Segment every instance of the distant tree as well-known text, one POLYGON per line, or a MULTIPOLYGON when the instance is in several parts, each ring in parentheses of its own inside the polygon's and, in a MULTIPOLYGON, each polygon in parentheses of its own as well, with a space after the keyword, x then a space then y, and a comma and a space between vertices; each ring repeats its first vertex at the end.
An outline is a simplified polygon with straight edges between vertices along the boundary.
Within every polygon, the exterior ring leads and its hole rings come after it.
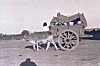
POLYGON ((3 33, 0 33, 1 38, 3 35, 3 33))
POLYGON ((2 39, 3 35, 4 34, 0 33, 0 41, 2 39))
POLYGON ((24 36, 25 35, 29 35, 29 31, 27 30, 23 30, 21 34, 24 36))

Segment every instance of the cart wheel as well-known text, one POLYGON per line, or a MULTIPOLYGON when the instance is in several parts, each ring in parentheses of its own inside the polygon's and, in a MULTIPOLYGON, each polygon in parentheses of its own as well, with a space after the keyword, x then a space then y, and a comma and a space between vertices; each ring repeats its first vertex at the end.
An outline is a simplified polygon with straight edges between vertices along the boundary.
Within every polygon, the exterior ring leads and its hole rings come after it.
POLYGON ((59 35, 58 39, 58 43, 62 50, 71 50, 76 48, 79 44, 79 37, 77 33, 75 31, 71 30, 70 31, 69 29, 64 31, 59 35))

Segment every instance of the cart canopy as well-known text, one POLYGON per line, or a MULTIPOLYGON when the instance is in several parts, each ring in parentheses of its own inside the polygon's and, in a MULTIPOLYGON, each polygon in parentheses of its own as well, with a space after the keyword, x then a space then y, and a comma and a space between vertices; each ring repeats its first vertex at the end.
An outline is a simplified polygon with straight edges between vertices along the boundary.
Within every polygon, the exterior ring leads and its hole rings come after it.
POLYGON ((74 15, 70 16, 66 16, 62 15, 59 13, 58 12, 57 17, 53 17, 53 18, 50 23, 57 23, 55 22, 62 23, 66 23, 71 22, 78 23, 76 22, 81 21, 85 29, 86 25, 87 27, 87 22, 85 18, 83 12, 82 14, 78 13, 74 15))

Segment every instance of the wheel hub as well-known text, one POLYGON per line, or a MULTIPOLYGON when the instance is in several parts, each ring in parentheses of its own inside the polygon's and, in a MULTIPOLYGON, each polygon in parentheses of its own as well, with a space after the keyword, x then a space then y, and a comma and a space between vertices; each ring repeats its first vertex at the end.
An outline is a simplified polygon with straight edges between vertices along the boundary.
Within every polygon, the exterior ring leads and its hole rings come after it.
POLYGON ((66 39, 67 42, 70 42, 70 39, 66 39))

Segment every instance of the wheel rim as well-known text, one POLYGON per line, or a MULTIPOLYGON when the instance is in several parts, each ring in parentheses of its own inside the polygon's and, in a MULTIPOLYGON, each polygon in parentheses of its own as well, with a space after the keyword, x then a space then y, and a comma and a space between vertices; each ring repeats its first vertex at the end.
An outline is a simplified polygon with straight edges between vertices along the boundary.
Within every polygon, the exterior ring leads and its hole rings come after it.
POLYGON ((75 31, 71 30, 66 30, 64 31, 60 34, 58 39, 58 43, 61 48, 61 49, 66 50, 71 50, 76 48, 79 44, 79 37, 75 31))

